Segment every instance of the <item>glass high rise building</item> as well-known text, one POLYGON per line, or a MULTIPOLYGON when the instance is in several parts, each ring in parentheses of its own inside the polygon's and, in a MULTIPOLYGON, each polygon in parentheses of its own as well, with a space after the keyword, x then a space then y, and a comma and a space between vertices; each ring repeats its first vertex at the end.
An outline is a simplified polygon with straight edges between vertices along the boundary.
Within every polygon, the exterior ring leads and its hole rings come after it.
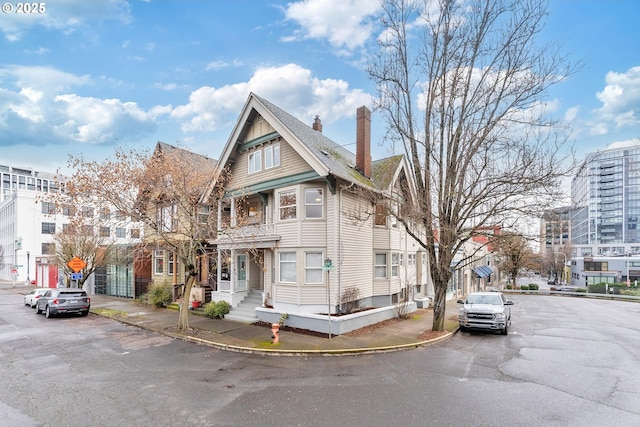
POLYGON ((571 191, 572 200, 571 221, 572 256, 578 257, 600 255, 610 256, 640 253, 640 233, 638 220, 640 216, 640 141, 635 142, 616 144, 605 150, 589 154, 572 180, 571 191))

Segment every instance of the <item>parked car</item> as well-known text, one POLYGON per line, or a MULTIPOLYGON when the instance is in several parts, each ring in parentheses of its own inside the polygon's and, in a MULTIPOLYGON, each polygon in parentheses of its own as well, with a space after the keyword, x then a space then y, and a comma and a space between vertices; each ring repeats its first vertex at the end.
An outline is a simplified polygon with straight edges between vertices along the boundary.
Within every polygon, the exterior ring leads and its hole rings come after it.
POLYGON ((503 293, 497 292, 477 292, 475 293, 470 293, 465 300, 458 300, 458 304, 463 304, 463 308, 460 308, 458 317, 460 329, 463 331, 469 329, 500 331, 502 335, 507 335, 509 327, 511 323, 511 311, 510 306, 514 304, 511 300, 507 300, 503 293))
POLYGON ((557 285, 558 283, 556 278, 550 278, 547 280, 547 284, 550 285, 557 285))
POLYGON ((34 308, 36 304, 36 301, 50 289, 48 288, 35 288, 26 294, 24 298, 24 305, 28 305, 32 308, 34 308))
POLYGON ((89 313, 90 307, 90 299, 85 290, 78 288, 58 288, 54 289, 50 289, 41 297, 37 299, 35 307, 36 314, 44 313, 47 318, 60 314, 75 313, 85 316, 89 313))

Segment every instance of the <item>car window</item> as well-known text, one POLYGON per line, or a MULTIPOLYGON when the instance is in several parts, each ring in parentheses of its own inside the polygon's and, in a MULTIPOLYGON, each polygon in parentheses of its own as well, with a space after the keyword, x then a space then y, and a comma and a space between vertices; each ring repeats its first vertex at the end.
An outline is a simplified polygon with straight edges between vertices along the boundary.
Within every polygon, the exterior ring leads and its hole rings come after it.
POLYGON ((82 297, 86 296, 86 292, 82 291, 77 291, 73 292, 64 292, 60 293, 60 297, 69 298, 78 297, 82 297))

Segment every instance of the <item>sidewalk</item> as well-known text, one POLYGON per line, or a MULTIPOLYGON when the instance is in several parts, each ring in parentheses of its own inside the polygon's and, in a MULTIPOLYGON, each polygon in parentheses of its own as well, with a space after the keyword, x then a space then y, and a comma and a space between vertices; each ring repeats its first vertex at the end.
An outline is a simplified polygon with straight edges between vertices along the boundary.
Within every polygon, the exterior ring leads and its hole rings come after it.
MULTIPOLYGON (((433 313, 431 309, 421 310, 414 317, 404 320, 393 320, 381 323, 375 328, 367 328, 331 338, 315 336, 310 334, 281 330, 278 344, 272 344, 271 329, 267 327, 211 318, 190 311, 189 324, 192 330, 184 334, 177 331, 178 311, 170 309, 151 307, 139 304, 136 300, 100 295, 91 295, 91 312, 95 314, 158 333, 187 341, 228 351, 274 355, 341 355, 396 351, 424 346, 447 339, 454 334, 456 330, 437 336, 430 332, 433 313)), ((450 319, 457 314, 457 301, 447 301, 446 319, 450 319)), ((32 286, 8 287, 4 284, 3 288, 23 295, 33 288, 32 286)), ((444 323, 452 324, 451 319, 444 323)))

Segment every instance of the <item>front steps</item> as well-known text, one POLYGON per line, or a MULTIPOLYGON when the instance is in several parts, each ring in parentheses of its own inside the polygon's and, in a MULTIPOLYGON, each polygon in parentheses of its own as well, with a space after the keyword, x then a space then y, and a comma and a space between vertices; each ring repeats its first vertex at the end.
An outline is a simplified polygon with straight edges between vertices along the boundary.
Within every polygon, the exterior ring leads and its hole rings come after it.
POLYGON ((225 320, 230 320, 245 323, 254 323, 260 320, 256 317, 255 309, 262 306, 263 303, 262 298, 262 290, 250 290, 249 294, 243 299, 237 307, 231 309, 229 313, 224 316, 225 320))

